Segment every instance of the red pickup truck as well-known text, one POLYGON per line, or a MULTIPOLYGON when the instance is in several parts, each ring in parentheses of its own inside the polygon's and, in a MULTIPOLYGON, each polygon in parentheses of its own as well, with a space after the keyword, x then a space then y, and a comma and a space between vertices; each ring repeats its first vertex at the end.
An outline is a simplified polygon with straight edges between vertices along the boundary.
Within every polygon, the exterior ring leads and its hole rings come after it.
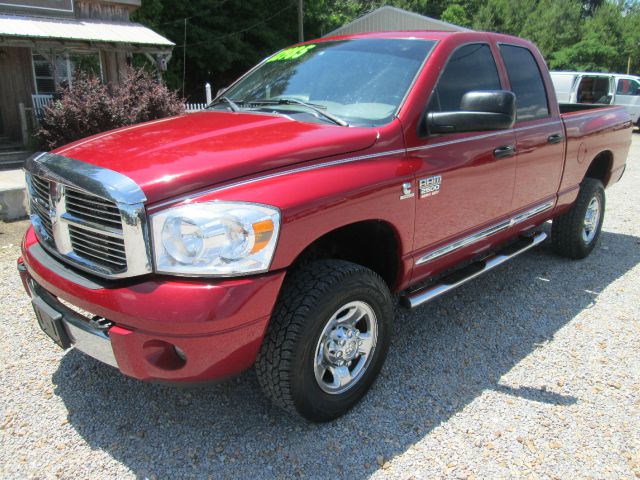
POLYGON ((226 378, 255 366, 260 385, 275 403, 312 421, 328 421, 346 412, 366 393, 382 367, 393 329, 394 297, 410 308, 421 305, 541 243, 546 236, 539 226, 552 219, 551 242, 560 254, 576 259, 588 256, 598 241, 605 208, 605 190, 623 175, 633 127, 623 107, 559 106, 544 60, 533 44, 511 36, 474 32, 455 33, 415 31, 363 34, 322 39, 287 48, 266 59, 229 87, 203 112, 141 124, 97 135, 31 158, 26 165, 32 224, 25 236, 18 267, 41 328, 63 348, 74 347, 140 380, 191 383, 226 378))

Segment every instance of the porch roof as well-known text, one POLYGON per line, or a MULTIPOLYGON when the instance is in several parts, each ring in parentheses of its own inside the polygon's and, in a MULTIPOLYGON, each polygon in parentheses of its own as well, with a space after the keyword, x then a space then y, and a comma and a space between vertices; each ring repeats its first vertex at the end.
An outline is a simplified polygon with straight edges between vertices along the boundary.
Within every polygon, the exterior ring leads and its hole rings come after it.
POLYGON ((14 39, 29 40, 63 41, 120 44, 124 44, 142 47, 152 47, 166 49, 171 49, 175 44, 152 30, 137 23, 125 22, 109 22, 92 19, 63 19, 16 15, 0 14, 0 45, 4 36, 6 40, 14 39))

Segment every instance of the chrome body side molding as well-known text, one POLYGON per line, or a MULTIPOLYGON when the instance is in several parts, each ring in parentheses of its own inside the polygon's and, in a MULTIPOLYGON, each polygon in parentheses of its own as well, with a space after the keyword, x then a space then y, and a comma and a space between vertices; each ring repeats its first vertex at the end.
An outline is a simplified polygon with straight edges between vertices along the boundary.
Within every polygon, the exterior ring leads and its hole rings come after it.
POLYGON ((539 128, 554 124, 562 125, 559 119, 542 124, 515 128, 510 130, 503 130, 482 134, 476 135, 454 140, 447 140, 410 148, 405 148, 355 156, 341 159, 322 162, 312 165, 291 168, 280 172, 270 173, 243 180, 233 181, 225 185, 215 186, 211 188, 206 188, 198 192, 180 196, 159 202, 149 207, 149 211, 155 211, 161 209, 166 206, 176 204, 185 201, 196 199, 199 197, 247 185, 288 175, 362 161, 394 155, 399 155, 417 151, 433 149, 444 146, 467 142, 488 138, 507 133, 527 130, 535 128, 539 128))
POLYGON ((549 201, 535 207, 509 219, 454 242, 432 251, 422 256, 416 261, 416 265, 420 265, 456 251, 485 239, 495 234, 505 230, 534 216, 550 209, 555 205, 555 201, 549 201))
POLYGON ((317 164, 298 167, 293 168, 279 172, 271 173, 244 180, 235 181, 228 184, 206 189, 195 193, 185 195, 157 203, 149 207, 149 211, 152 212, 166 206, 193 199, 221 191, 225 191, 233 188, 247 185, 288 175, 305 172, 318 169, 335 166, 392 155, 400 155, 406 153, 406 149, 399 149, 395 150, 387 151, 330 161, 317 164))

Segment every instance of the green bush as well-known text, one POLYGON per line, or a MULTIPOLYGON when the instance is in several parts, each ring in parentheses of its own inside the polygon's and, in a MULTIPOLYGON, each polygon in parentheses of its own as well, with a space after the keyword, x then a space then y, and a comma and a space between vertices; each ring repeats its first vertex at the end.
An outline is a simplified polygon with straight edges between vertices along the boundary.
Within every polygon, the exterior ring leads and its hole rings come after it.
POLYGON ((43 148, 50 150, 85 137, 120 127, 180 114, 184 113, 184 105, 175 93, 169 90, 143 69, 128 68, 124 79, 119 85, 103 84, 97 77, 78 71, 73 78, 71 85, 63 85, 50 104, 43 109, 43 115, 40 121, 40 127, 35 136, 43 148))

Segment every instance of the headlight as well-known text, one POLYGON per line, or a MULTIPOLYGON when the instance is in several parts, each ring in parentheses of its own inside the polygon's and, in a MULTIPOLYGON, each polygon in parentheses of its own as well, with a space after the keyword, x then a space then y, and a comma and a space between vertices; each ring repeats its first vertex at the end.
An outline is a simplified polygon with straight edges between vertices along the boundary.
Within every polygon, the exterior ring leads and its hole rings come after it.
POLYGON ((231 276, 268 271, 275 250, 280 222, 280 215, 277 208, 255 204, 236 202, 206 202, 177 207, 151 215, 156 272, 162 273, 188 275, 231 276))

